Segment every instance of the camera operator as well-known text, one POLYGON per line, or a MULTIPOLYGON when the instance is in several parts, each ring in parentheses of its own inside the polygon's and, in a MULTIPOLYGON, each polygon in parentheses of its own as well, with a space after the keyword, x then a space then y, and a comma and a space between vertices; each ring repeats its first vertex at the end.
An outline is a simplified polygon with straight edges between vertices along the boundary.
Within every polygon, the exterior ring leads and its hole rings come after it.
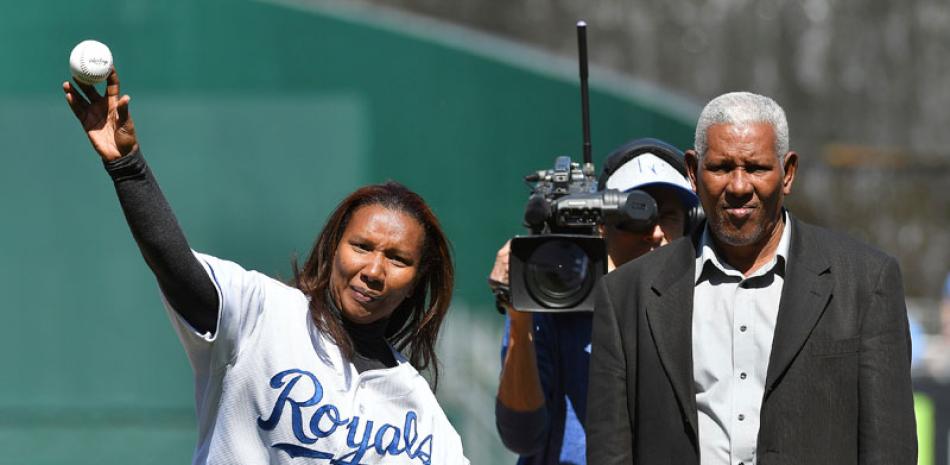
MULTIPOLYGON (((586 416, 588 372, 590 353, 592 312, 540 313, 522 312, 501 300, 506 313, 506 330, 502 344, 502 372, 496 400, 496 425, 505 446, 520 455, 518 465, 562 464, 584 464, 586 444, 583 420, 586 416)), ((607 244, 608 271, 682 236, 688 227, 688 211, 699 203, 687 179, 683 152, 666 143, 655 139, 637 139, 618 148, 608 156, 598 181, 598 189, 643 190, 655 199, 658 211, 656 224, 644 231, 627 231, 610 224, 599 225, 598 229, 607 244)), ((489 280, 492 289, 508 284, 510 241, 499 250, 489 280)))

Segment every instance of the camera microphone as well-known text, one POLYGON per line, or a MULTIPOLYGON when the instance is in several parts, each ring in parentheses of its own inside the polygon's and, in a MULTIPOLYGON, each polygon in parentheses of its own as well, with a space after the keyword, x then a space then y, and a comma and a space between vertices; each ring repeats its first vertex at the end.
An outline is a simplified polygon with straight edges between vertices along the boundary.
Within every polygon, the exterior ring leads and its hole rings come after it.
POLYGON ((550 215, 550 205, 543 195, 539 195, 535 194, 530 197, 526 205, 524 215, 525 225, 533 231, 540 231, 550 215))
POLYGON ((581 20, 576 23, 577 30, 579 71, 581 98, 581 111, 583 138, 582 153, 585 171, 589 171, 592 176, 594 172, 592 156, 592 147, 590 131, 589 97, 588 80, 587 36, 586 32, 587 26, 585 21, 581 20))

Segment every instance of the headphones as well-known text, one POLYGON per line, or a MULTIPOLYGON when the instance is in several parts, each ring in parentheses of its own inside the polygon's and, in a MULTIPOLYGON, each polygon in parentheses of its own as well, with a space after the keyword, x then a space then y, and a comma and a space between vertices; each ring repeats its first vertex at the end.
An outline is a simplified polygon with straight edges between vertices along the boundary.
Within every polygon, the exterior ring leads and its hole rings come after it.
MULTIPOLYGON (((685 178, 689 179, 683 152, 666 142, 653 138, 640 138, 628 142, 616 149, 607 156, 598 179, 598 191, 605 191, 608 178, 622 166, 631 160, 644 153, 650 153, 658 157, 670 165, 685 178)), ((700 204, 694 207, 687 209, 683 234, 688 237, 706 218, 700 204)))

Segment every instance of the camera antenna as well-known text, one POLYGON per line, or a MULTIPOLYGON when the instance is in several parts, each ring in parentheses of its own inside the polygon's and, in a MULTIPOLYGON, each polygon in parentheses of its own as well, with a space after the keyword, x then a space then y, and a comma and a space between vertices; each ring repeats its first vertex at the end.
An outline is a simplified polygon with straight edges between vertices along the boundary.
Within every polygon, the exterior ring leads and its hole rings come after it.
POLYGON ((577 30, 579 61, 579 69, 581 96, 582 124, 583 132, 583 145, 582 149, 585 175, 591 176, 595 173, 592 160, 592 149, 590 131, 588 79, 587 40, 586 34, 587 26, 585 21, 581 20, 576 23, 577 30))

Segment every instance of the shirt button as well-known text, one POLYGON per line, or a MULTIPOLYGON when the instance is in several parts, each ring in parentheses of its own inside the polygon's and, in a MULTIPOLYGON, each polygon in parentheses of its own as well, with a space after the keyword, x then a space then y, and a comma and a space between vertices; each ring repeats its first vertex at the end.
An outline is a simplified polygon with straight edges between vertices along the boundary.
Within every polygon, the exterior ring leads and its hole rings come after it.
POLYGON ((741 333, 742 332, 746 332, 747 328, 747 326, 745 325, 741 325, 739 329, 741 333))
POLYGON ((738 416, 738 420, 741 421, 743 421, 745 417, 743 414, 739 414, 738 416))
POLYGON ((743 373, 740 373, 740 379, 745 380, 747 378, 747 374, 745 372, 741 372, 743 373))

